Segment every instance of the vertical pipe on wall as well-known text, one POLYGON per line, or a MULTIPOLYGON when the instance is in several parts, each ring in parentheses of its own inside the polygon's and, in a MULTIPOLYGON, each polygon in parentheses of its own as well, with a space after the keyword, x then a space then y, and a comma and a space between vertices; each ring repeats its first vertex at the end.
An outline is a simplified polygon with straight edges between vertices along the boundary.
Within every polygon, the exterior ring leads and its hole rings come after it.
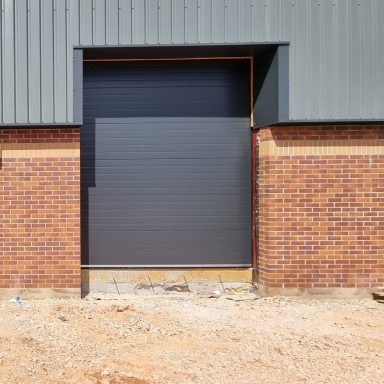
POLYGON ((252 198, 251 205, 252 213, 251 217, 252 223, 251 222, 252 238, 252 267, 254 271, 254 281, 257 274, 257 224, 258 220, 257 197, 257 185, 258 181, 257 162, 257 132, 251 129, 251 174, 252 192, 251 200, 252 198))
POLYGON ((0 28, 0 118, 0 122, 3 122, 3 70, 3 35, 4 15, 4 2, 5 1, 1 0, 0 5, 0 21, 1 19, 0 28))
POLYGON ((254 126, 254 59, 252 56, 249 61, 250 69, 250 125, 252 129, 254 126))
POLYGON ((255 273, 257 260, 256 247, 256 243, 257 239, 256 234, 256 222, 257 218, 256 207, 256 161, 256 135, 253 130, 254 126, 254 58, 250 57, 249 61, 250 69, 250 117, 251 139, 251 181, 252 185, 251 200, 251 206, 252 212, 251 216, 252 224, 251 222, 252 240, 252 267, 255 273))

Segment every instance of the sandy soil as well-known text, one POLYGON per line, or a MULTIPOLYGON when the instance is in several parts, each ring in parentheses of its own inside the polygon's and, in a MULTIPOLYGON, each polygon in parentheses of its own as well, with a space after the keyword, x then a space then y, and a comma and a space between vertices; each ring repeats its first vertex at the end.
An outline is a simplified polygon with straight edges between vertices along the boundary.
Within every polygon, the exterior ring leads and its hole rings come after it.
POLYGON ((384 383, 383 357, 384 353, 384 305, 370 300, 329 300, 270 298, 255 300, 235 301, 223 296, 219 298, 201 298, 186 294, 173 294, 166 296, 133 296, 110 300, 45 300, 27 301, 21 306, 14 302, 0 301, 0 383, 99 383, 97 384, 204 383, 384 383))

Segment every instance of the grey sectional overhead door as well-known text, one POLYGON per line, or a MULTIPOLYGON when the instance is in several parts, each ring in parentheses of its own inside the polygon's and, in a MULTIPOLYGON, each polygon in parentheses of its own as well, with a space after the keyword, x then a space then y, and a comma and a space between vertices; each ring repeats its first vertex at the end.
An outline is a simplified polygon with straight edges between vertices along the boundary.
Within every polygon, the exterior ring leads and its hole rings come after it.
POLYGON ((248 62, 234 61, 110 62, 84 63, 84 124, 81 129, 82 221, 82 265, 107 266, 243 266, 251 264, 251 154, 250 150, 248 62))

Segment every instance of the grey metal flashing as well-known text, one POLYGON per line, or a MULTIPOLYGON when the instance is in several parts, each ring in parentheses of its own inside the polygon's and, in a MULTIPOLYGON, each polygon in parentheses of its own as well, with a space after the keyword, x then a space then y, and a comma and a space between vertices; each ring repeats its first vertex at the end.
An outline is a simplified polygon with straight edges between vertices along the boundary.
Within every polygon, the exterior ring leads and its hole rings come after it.
POLYGON ((278 80, 278 121, 281 122, 287 121, 289 118, 289 46, 285 45, 278 45, 276 54, 278 58, 278 74, 277 72, 278 80))
POLYGON ((131 49, 140 48, 170 48, 168 47, 177 48, 200 47, 248 47, 278 45, 290 45, 290 41, 267 41, 261 42, 252 40, 245 42, 237 42, 215 43, 200 43, 196 42, 192 43, 174 44, 132 44, 110 45, 107 46, 105 45, 98 46, 94 45, 74 45, 73 48, 76 49, 91 49, 96 50, 108 48, 114 49, 115 48, 119 49, 122 48, 133 48, 131 49))
MULTIPOLYGON (((384 120, 380 119, 366 119, 356 120, 350 119, 336 120, 330 120, 321 119, 317 120, 293 120, 283 121, 278 123, 270 124, 267 126, 283 126, 296 125, 300 126, 313 125, 384 125, 384 120)), ((259 126, 256 128, 260 128, 263 126, 259 126)))
POLYGON ((289 46, 277 46, 274 50, 264 54, 260 59, 255 58, 255 63, 254 74, 255 72, 254 97, 255 102, 254 109, 254 117, 255 115, 254 127, 264 126, 281 122, 287 121, 289 117, 289 46))
POLYGON ((74 49, 73 52, 73 118, 74 122, 80 125, 84 124, 83 123, 83 49, 74 49))
POLYGON ((78 123, 22 123, 24 124, 18 123, 12 123, 10 124, 0 124, 0 130, 5 129, 12 129, 16 128, 21 129, 29 129, 34 128, 38 129, 39 128, 43 129, 54 128, 72 128, 79 127, 82 125, 78 123))

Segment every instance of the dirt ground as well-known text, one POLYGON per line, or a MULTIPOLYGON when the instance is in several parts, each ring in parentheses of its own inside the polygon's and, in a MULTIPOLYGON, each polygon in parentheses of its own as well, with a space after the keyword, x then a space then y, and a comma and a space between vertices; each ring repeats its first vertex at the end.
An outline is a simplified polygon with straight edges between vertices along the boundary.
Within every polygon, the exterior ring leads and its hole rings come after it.
POLYGON ((326 300, 282 298, 265 298, 254 300, 250 295, 224 296, 217 298, 204 298, 179 293, 168 295, 156 295, 111 297, 107 300, 86 299, 36 300, 24 301, 21 306, 14 302, 0 300, 0 383, 96 383, 100 384, 205 383, 384 383, 383 357, 384 353, 384 305, 370 300, 326 300))

